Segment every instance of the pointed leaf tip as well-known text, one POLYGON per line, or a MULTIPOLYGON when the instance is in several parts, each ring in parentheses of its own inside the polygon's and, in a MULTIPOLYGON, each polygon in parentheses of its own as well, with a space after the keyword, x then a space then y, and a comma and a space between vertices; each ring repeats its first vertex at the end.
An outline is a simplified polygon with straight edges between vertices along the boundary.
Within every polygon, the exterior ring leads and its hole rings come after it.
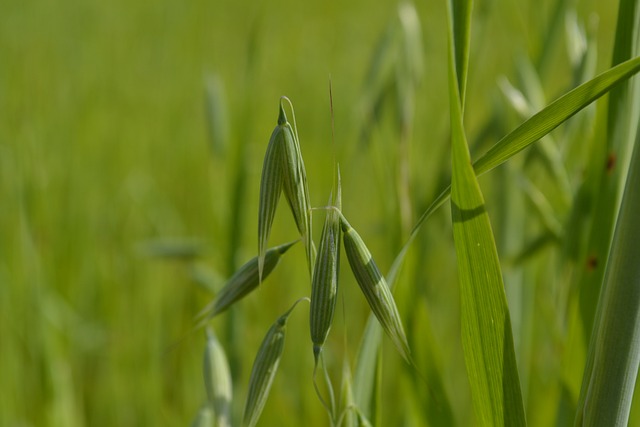
POLYGON ((286 124, 288 120, 287 119, 286 114, 283 107, 282 100, 282 98, 279 106, 278 125, 282 126, 282 125, 286 124))

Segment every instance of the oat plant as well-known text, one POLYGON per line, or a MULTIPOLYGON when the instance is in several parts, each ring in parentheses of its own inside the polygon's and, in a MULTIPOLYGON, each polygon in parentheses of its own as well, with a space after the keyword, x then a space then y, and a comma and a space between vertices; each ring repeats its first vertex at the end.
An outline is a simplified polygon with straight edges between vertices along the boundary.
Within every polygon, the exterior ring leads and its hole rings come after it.
MULTIPOLYGON (((640 306, 637 289, 640 278, 637 268, 638 227, 633 213, 637 211, 638 152, 637 87, 627 81, 640 70, 640 59, 637 55, 638 2, 622 0, 613 67, 587 80, 585 72, 586 51, 575 48, 576 85, 546 105, 537 87, 534 65, 523 65, 524 80, 531 84, 521 93, 504 79, 500 86, 513 107, 520 113, 521 123, 473 161, 463 120, 468 111, 467 86, 471 45, 472 1, 454 0, 447 1, 447 57, 451 155, 451 180, 416 221, 387 274, 383 275, 366 243, 368 236, 357 231, 357 220, 348 221, 342 209, 350 200, 349 194, 343 194, 339 165, 326 165, 335 170, 327 205, 312 207, 303 153, 292 104, 287 97, 280 98, 275 128, 266 146, 260 183, 256 256, 235 272, 201 315, 204 322, 216 317, 257 289, 274 285, 269 276, 278 264, 284 264, 296 241, 269 248, 272 230, 283 192, 291 222, 304 248, 310 286, 300 285, 296 301, 310 297, 309 342, 295 344, 307 347, 315 362, 312 376, 316 393, 327 414, 329 426, 383 425, 380 411, 384 405, 380 392, 384 363, 381 350, 383 337, 387 336, 417 384, 428 390, 430 414, 425 415, 431 425, 456 425, 455 408, 447 396, 441 372, 421 372, 392 290, 398 285, 410 286, 399 275, 408 251, 427 219, 440 207, 449 202, 459 286, 460 335, 475 424, 485 426, 525 426, 531 418, 520 372, 529 368, 518 362, 517 337, 505 288, 507 279, 492 226, 492 213, 478 177, 515 158, 534 143, 553 182, 557 183, 566 212, 581 196, 570 181, 554 130, 611 90, 609 122, 611 138, 635 147, 628 174, 626 164, 611 183, 599 188, 610 198, 620 193, 621 202, 607 205, 607 223, 613 223, 606 239, 599 246, 603 264, 601 297, 588 300, 600 308, 583 307, 583 329, 591 341, 579 404, 573 410, 576 425, 626 424, 639 363, 637 320, 640 306), (334 391, 334 381, 324 355, 331 350, 328 339, 333 325, 341 287, 340 279, 341 253, 345 254, 351 273, 349 281, 358 285, 371 311, 351 374, 350 360, 343 360, 338 400, 334 391), (324 213, 324 222, 317 246, 314 240, 312 216, 324 213), (321 370, 325 391, 319 387, 316 371, 321 370)), ((270 327, 257 353, 249 381, 242 425, 255 426, 265 405, 284 352, 285 326, 297 302, 270 327)), ((519 178, 518 189, 535 208, 536 216, 556 244, 567 237, 555 208, 521 168, 526 162, 514 160, 512 170, 519 178)), ((221 426, 230 418, 218 405, 226 402, 227 391, 218 392, 208 383, 210 405, 204 405, 197 420, 212 418, 221 426)), ((400 13, 405 39, 420 29, 415 9, 404 7, 400 13)), ((413 215, 407 192, 401 191, 398 200, 402 229, 413 215)), ((406 187, 405 165, 399 167, 399 183, 406 187)), ((416 68, 410 86, 417 85, 416 68)), ((218 372, 204 365, 207 373, 218 372)))

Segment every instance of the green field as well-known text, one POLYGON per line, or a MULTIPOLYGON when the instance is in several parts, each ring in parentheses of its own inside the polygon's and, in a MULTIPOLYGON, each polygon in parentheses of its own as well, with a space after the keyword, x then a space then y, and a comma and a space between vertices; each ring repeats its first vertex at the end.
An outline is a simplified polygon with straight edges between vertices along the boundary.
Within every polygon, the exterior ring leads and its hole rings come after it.
MULTIPOLYGON (((206 336, 193 320, 234 271, 257 254, 258 201, 263 157, 277 118, 280 95, 293 101, 312 205, 324 207, 331 191, 335 158, 342 172, 342 211, 364 239, 383 273, 387 272, 420 215, 451 180, 446 1, 416 2, 421 31, 412 45, 403 38, 397 2, 314 0, 305 2, 189 1, 6 0, 0 8, 0 426, 189 426, 206 398, 202 362, 206 336)), ((540 142, 479 179, 502 267, 524 405, 529 426, 573 425, 600 281, 588 288, 591 275, 603 271, 606 261, 589 252, 599 226, 599 202, 616 218, 617 204, 600 202, 593 164, 606 157, 607 97, 588 107, 540 142)), ((551 0, 522 2, 494 0, 474 4, 464 122, 473 161, 540 107, 612 66, 618 10, 612 2, 551 0), (523 94, 531 110, 516 112, 517 90, 523 94)), ((376 426, 480 425, 474 412, 461 339, 460 293, 449 203, 426 220, 409 251, 394 294, 421 379, 384 337, 376 426)), ((267 328, 298 298, 311 295, 304 248, 300 243, 287 252, 277 269, 253 294, 210 322, 226 351, 233 375, 233 419, 239 426, 253 360, 267 328)), ((285 351, 259 426, 331 425, 312 383, 314 360, 309 334, 309 304, 301 304, 289 317, 285 351)), ((337 393, 345 360, 353 370, 369 309, 343 256, 339 300, 324 357, 337 393)), ((299 237, 285 203, 281 200, 269 242, 272 247, 299 237)), ((639 103, 637 82, 627 107, 617 113, 636 123, 639 103)), ((315 211, 314 238, 318 243, 325 213, 315 211)), ((640 425, 640 404, 633 402, 629 425, 640 425)))

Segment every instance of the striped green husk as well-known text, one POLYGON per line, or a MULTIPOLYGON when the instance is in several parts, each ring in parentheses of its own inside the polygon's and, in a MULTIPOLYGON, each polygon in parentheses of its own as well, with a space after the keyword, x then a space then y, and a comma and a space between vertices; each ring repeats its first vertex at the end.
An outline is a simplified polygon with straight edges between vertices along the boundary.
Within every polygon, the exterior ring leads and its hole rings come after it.
POLYGON ((283 108, 281 103, 280 110, 279 123, 283 123, 282 161, 283 175, 283 185, 284 193, 295 221, 298 230, 303 239, 307 253, 307 259, 310 275, 313 276, 314 257, 315 259, 311 231, 312 227, 311 206, 305 167, 297 134, 288 122, 283 108))
MULTIPOLYGON (((199 315, 199 317, 207 316, 207 319, 214 317, 227 309, 234 303, 241 299, 252 291, 258 286, 260 282, 258 262, 258 257, 254 257, 240 268, 228 281, 225 285, 219 292, 216 297, 199 315)), ((279 263, 281 256, 298 241, 293 241, 267 250, 265 254, 263 270, 263 278, 267 277, 279 263)))
POLYGON ((383 328, 405 360, 410 363, 410 352, 407 340, 398 310, 390 290, 384 278, 378 268, 363 240, 345 219, 341 216, 341 224, 343 233, 343 241, 348 260, 354 275, 370 307, 383 328))
POLYGON ((301 152, 297 133, 288 121, 282 105, 284 97, 280 101, 278 123, 271 136, 264 159, 261 179, 258 222, 258 266, 259 278, 261 282, 264 265, 264 257, 280 194, 284 192, 298 230, 304 242, 307 255, 307 260, 310 276, 312 276, 315 254, 311 233, 312 225, 310 200, 305 167, 301 152))
POLYGON ((210 405, 214 408, 215 424, 218 427, 231 427, 231 416, 230 409, 232 397, 232 384, 231 375, 227 359, 223 349, 212 330, 208 328, 207 333, 207 341, 204 354, 203 363, 203 373, 206 391, 210 405))
POLYGON ((253 427, 257 422, 263 409, 279 365, 280 359, 284 349, 286 326, 287 318, 300 300, 298 300, 286 313, 279 317, 269 330, 263 340, 253 364, 248 390, 248 394, 244 410, 243 419, 243 426, 253 427))
MULTIPOLYGON (((323 227, 320 246, 313 274, 310 313, 310 326, 314 357, 317 363, 319 354, 327 338, 333 320, 337 299, 340 253, 340 240, 341 234, 339 212, 333 209, 327 212, 325 222, 323 227)), ((337 205, 340 205, 340 190, 338 189, 337 205)), ((330 197, 329 204, 333 203, 330 197)))
POLYGON ((285 135, 288 134, 284 126, 285 125, 279 121, 271 136, 264 159, 260 187, 258 225, 258 272, 259 282, 261 282, 264 270, 265 254, 272 225, 283 185, 283 171, 282 160, 285 135))

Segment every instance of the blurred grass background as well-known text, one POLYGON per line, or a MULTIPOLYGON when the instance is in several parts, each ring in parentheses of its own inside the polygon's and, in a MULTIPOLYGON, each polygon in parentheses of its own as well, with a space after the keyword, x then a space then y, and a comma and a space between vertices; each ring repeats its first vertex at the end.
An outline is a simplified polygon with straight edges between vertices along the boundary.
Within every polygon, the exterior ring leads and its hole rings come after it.
MULTIPOLYGON (((313 206, 324 205, 331 188, 332 156, 328 79, 332 78, 337 152, 343 174, 344 213, 366 240, 383 271, 387 270, 401 243, 388 212, 395 197, 383 141, 395 138, 392 115, 378 123, 369 146, 359 144, 361 102, 368 89, 364 83, 376 44, 396 15, 397 2, 315 0, 306 2, 192 1, 150 1, 6 0, 0 16, 0 394, 0 426, 184 425, 190 422, 204 398, 201 369, 204 334, 193 331, 193 316, 208 302, 211 294, 193 280, 193 266, 212 275, 228 276, 233 268, 256 254, 257 195, 262 157, 276 120, 278 96, 286 95, 294 102, 313 206), (214 75, 223 87, 227 129, 221 150, 213 151, 206 106, 206 87, 214 75), (205 248, 197 262, 149 256, 149 247, 166 241, 192 242, 205 248), (239 155, 246 171, 245 192, 234 192, 239 155), (241 227, 231 243, 229 228, 237 213, 241 227), (232 195, 241 194, 238 213, 232 207, 232 195)), ((550 44, 544 44, 556 1, 515 2, 494 0, 475 4, 466 118, 470 142, 477 138, 501 99, 495 83, 500 75, 515 78, 517 58, 526 57, 538 65, 547 99, 553 99, 573 84, 563 30, 552 35, 550 44)), ((437 359, 460 426, 470 424, 471 409, 459 341, 458 301, 449 213, 442 211, 428 223, 404 273, 415 285, 400 284, 398 299, 417 355, 437 359)), ((426 73, 415 95, 415 125, 411 142, 411 193, 415 217, 431 202, 448 177, 449 161, 444 2, 420 2, 415 5, 422 23, 426 73)), ((309 295, 302 247, 289 253, 264 288, 243 302, 230 316, 214 320, 236 368, 236 413, 241 408, 254 352, 272 321, 300 296, 309 295)), ((544 328, 557 307, 552 290, 565 285, 543 260, 523 271, 532 282, 551 282, 529 294, 535 301, 532 361, 532 385, 523 387, 531 425, 550 425, 567 390, 557 384, 562 340, 544 328)), ((312 357, 305 308, 292 315, 281 371, 264 414, 263 425, 326 425, 326 419, 311 384, 312 357)), ((329 362, 339 373, 343 356, 353 358, 368 311, 353 281, 344 275, 344 317, 340 308, 332 334, 329 362)), ((409 399, 413 412, 393 404, 397 392, 411 396, 411 381, 397 355, 390 351, 385 359, 385 416, 394 425, 421 425, 421 400, 429 397, 415 394, 409 399)), ((609 67, 617 9, 610 3, 591 0, 576 4, 577 18, 589 28, 597 16, 597 71, 609 67)), ((295 238, 288 215, 279 213, 271 241, 275 244, 295 238)), ((519 122, 506 111, 498 128, 506 132, 519 122)), ((487 197, 500 192, 494 178, 485 177, 487 197)))

